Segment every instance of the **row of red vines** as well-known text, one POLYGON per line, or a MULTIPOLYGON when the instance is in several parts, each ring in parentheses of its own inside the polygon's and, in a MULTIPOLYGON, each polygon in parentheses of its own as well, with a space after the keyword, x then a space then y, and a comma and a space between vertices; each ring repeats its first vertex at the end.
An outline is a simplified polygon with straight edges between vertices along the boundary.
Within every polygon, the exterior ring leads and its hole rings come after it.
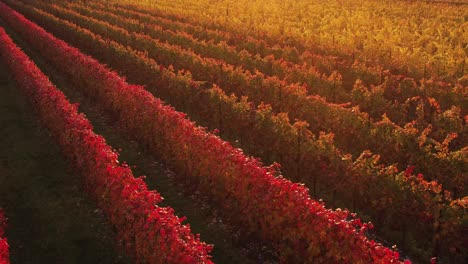
MULTIPOLYGON (((9 246, 7 240, 5 236, 6 220, 6 218, 3 210, 0 207, 0 264, 8 264, 10 263, 9 258, 9 246)), ((0 30, 0 35, 1 33, 1 28, 0 30)))
MULTIPOLYGON (((27 56, 13 42, 4 29, 0 27, 0 54, 4 62, 8 65, 22 92, 27 96, 43 123, 49 130, 60 146, 65 156, 73 168, 84 176, 83 180, 85 188, 97 201, 98 205, 105 211, 110 221, 118 232, 119 238, 124 241, 126 248, 130 254, 135 255, 137 261, 153 263, 211 263, 208 252, 212 249, 192 234, 188 225, 181 225, 182 220, 175 216, 172 208, 156 206, 163 199, 157 192, 148 190, 146 185, 141 178, 135 178, 127 165, 118 163, 118 156, 106 142, 104 138, 94 133, 88 119, 77 111, 77 106, 70 103, 62 92, 58 90, 27 56)), ((35 36, 45 34, 44 30, 36 32, 37 28, 26 24, 18 24, 35 36)), ((4 4, 0 3, 0 9, 2 13, 11 12, 4 4)))
POLYGON ((232 219, 243 226, 245 232, 256 234, 276 247, 283 261, 362 263, 372 262, 381 263, 399 262, 399 254, 374 242, 367 239, 364 234, 368 226, 357 219, 347 220, 351 216, 348 211, 334 211, 325 209, 322 204, 311 199, 306 188, 280 177, 273 176, 274 170, 263 167, 258 160, 247 157, 240 151, 186 119, 185 115, 164 104, 141 87, 129 85, 114 72, 110 71, 97 61, 83 54, 59 40, 5 5, 0 3, 2 9, 0 15, 29 42, 40 47, 43 54, 59 67, 66 68, 72 73, 87 78, 90 90, 101 103, 119 116, 124 127, 128 132, 145 139, 153 149, 159 150, 161 157, 181 170, 185 169, 188 175, 196 177, 203 190, 212 196, 232 219))

